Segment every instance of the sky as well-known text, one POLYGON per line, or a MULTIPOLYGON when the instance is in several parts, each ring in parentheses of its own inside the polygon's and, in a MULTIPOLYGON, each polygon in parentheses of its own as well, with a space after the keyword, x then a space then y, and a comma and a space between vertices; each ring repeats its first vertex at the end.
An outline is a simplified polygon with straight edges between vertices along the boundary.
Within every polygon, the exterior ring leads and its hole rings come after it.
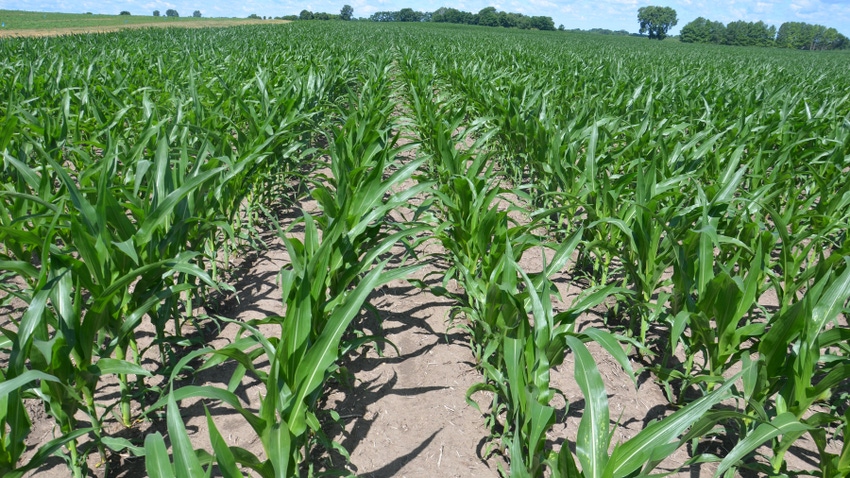
POLYGON ((230 0, 0 0, 0 9, 54 12, 116 14, 125 9, 135 15, 151 15, 154 10, 176 9, 184 17, 199 9, 207 17, 246 17, 251 14, 263 16, 280 16, 299 13, 303 8, 315 12, 337 13, 345 3, 353 7, 355 17, 367 17, 376 11, 399 10, 407 7, 422 11, 433 11, 444 6, 472 12, 491 6, 503 11, 552 17, 556 25, 562 24, 567 28, 603 28, 636 32, 639 27, 636 19, 638 8, 648 5, 670 6, 678 12, 678 25, 669 32, 676 35, 682 26, 700 16, 725 23, 738 20, 751 21, 762 21, 778 27, 785 21, 800 21, 833 27, 845 35, 850 36, 850 0, 759 0, 753 1, 731 0, 455 0, 450 2, 445 0, 241 0, 237 2, 230 0))

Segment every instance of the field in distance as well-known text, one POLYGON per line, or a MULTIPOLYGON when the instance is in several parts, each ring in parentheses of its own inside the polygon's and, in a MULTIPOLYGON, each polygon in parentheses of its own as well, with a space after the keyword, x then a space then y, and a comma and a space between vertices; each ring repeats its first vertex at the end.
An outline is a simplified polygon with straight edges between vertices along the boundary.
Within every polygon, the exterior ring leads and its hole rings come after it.
MULTIPOLYGON (((166 27, 172 26, 189 27, 227 26, 253 24, 286 23, 286 20, 268 20, 237 18, 198 18, 190 16, 166 17, 163 11, 162 16, 156 17, 149 15, 112 15, 77 13, 34 12, 11 10, 0 10, 0 37, 21 36, 48 36, 79 33, 115 31, 124 28, 166 27)), ((187 16, 192 12, 186 12, 187 16)))

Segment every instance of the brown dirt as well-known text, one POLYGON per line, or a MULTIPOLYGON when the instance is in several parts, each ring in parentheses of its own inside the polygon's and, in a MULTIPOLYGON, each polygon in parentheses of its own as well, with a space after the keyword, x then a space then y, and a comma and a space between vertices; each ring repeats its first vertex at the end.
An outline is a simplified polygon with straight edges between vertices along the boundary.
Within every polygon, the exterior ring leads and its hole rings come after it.
POLYGON ((122 25, 105 26, 99 27, 95 26, 63 28, 31 29, 6 29, 0 30, 0 38, 48 37, 81 34, 113 32, 128 29, 157 28, 203 28, 226 27, 245 25, 270 24, 287 24, 289 20, 232 19, 234 20, 218 20, 206 22, 175 20, 177 21, 143 23, 122 25))

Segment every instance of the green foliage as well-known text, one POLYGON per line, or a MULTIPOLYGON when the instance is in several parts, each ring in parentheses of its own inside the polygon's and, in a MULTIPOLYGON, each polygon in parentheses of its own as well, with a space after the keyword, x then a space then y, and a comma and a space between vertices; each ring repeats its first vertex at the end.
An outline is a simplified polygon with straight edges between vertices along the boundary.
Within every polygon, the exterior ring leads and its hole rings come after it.
POLYGON ((678 23, 676 11, 670 7, 648 6, 639 8, 638 15, 638 21, 640 25, 639 34, 648 33, 649 39, 654 39, 663 40, 667 35, 668 30, 678 23))
POLYGON ((702 17, 701 16, 689 23, 682 28, 680 34, 680 41, 687 43, 703 43, 724 44, 726 39, 726 26, 721 22, 717 22, 706 19, 702 17))
POLYGON ((352 19, 353 12, 353 8, 349 5, 346 4, 341 8, 339 16, 341 20, 346 21, 348 21, 352 19))
POLYGON ((726 33, 725 44, 741 46, 772 46, 776 35, 776 30, 774 26, 767 26, 763 21, 755 22, 734 21, 729 23, 726 27, 726 33))
POLYGON ((839 32, 834 28, 830 28, 820 25, 814 25, 801 22, 785 22, 780 27, 776 36, 776 45, 781 47, 798 49, 803 50, 819 50, 842 49, 850 48, 850 40, 839 32))
POLYGON ((491 6, 481 10, 476 14, 455 9, 443 7, 433 12, 421 12, 406 8, 399 11, 380 11, 369 17, 370 21, 383 22, 427 22, 450 23, 476 25, 494 27, 546 30, 555 30, 555 24, 551 17, 545 16, 528 16, 518 13, 510 13, 498 10, 491 6))

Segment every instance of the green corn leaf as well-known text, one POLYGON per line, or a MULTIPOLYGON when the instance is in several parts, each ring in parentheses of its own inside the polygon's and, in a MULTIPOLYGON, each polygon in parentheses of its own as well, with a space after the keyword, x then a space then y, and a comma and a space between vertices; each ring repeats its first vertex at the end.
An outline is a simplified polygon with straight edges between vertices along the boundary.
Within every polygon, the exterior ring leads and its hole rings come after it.
POLYGON ((30 458, 29 462, 11 472, 5 473, 4 478, 20 478, 29 471, 40 467, 49 457, 54 455, 58 452, 70 442, 95 431, 93 427, 78 428, 69 433, 63 435, 49 441, 40 446, 34 455, 30 458))
POLYGON ((145 456, 145 448, 134 445, 130 440, 124 438, 108 436, 106 436, 101 439, 102 443, 111 450, 116 452, 129 451, 134 456, 138 457, 145 456))
POLYGON ((844 258, 846 267, 843 273, 831 283, 813 308, 812 313, 811 333, 809 339, 811 346, 815 346, 818 334, 820 333, 829 321, 833 320, 843 309, 845 304, 850 298, 850 255, 844 258))
POLYGON ((609 415, 607 394, 602 379, 595 362, 584 344, 578 339, 572 336, 566 336, 566 343, 575 355, 575 377, 585 399, 585 406, 579 426, 576 442, 576 453, 582 466, 583 473, 586 477, 603 478, 609 460, 608 447, 610 442, 609 415))
POLYGON ((727 397, 728 391, 740 377, 743 372, 739 372, 714 391, 694 401, 671 415, 649 425, 634 437, 622 444, 616 447, 611 456, 605 475, 616 478, 625 477, 655 459, 654 454, 657 447, 662 446, 677 438, 696 422, 715 405, 727 397))
POLYGON ((224 440, 210 414, 208 408, 204 405, 204 409, 207 420, 211 444, 215 455, 216 462, 224 478, 241 478, 244 476, 239 470, 236 463, 236 459, 233 453, 224 440))
POLYGON ((751 432, 732 449, 721 462, 715 472, 715 477, 721 476, 741 459, 766 442, 780 435, 788 433, 803 432, 812 428, 798 421, 792 412, 787 412, 778 416, 768 423, 762 423, 755 430, 751 432))
POLYGON ((136 364, 123 360, 107 358, 101 358, 93 365, 91 367, 92 372, 98 375, 119 374, 132 374, 149 377, 153 375, 149 371, 136 364))
POLYGON ((632 380, 635 385, 637 385, 637 380, 632 366, 627 355, 624 351, 620 343, 612 333, 606 331, 602 331, 594 328, 589 328, 582 331, 582 334, 587 336, 595 342, 601 345, 620 365, 632 380))
MULTIPOLYGON (((169 392, 167 411, 166 417, 168 433, 171 441, 174 458, 174 467, 177 478, 201 478, 205 475, 197 456, 192 446, 184 424, 181 412, 177 405, 174 395, 169 392)), ((161 450, 156 450, 157 453, 161 453, 161 450)))
POLYGON ((153 478, 176 478, 169 458, 164 439, 159 432, 155 432, 146 436, 145 441, 145 463, 147 475, 153 478))
POLYGON ((52 375, 47 374, 43 372, 35 370, 28 370, 11 379, 0 382, 0 396, 4 396, 9 394, 14 391, 19 389, 25 385, 40 380, 44 380, 58 383, 62 383, 59 379, 52 375))
POLYGON ((290 478, 293 474, 294 470, 290 470, 291 465, 290 460, 290 456, 295 450, 291 450, 291 444, 290 429, 285 420, 275 424, 268 429, 269 436, 267 437, 269 460, 272 466, 275 478, 290 478))

